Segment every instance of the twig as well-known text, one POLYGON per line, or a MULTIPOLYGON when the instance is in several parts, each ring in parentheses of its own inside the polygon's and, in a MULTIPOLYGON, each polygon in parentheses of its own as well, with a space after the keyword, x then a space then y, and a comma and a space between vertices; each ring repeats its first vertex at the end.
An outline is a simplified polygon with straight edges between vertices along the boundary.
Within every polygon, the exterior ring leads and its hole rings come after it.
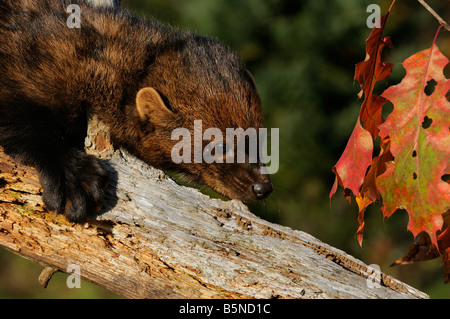
POLYGON ((440 25, 448 31, 450 31, 450 25, 441 18, 424 0, 417 0, 439 21, 440 25))
POLYGON ((49 267, 45 267, 41 273, 38 278, 38 280, 42 287, 45 288, 47 287, 48 283, 54 274, 59 271, 57 268, 49 267))

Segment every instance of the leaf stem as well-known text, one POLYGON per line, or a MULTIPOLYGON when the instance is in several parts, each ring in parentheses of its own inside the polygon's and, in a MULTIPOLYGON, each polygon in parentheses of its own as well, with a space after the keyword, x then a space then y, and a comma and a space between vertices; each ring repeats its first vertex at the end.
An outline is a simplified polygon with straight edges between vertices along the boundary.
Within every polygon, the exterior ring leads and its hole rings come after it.
POLYGON ((448 31, 450 31, 450 25, 441 18, 424 0, 417 0, 439 21, 440 25, 448 31))

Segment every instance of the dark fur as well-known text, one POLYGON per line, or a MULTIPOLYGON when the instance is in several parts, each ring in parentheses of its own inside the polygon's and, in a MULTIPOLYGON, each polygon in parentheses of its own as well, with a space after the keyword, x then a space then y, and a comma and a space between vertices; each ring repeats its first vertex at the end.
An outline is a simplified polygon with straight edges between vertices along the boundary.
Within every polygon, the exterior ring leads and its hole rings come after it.
POLYGON ((203 127, 234 128, 263 127, 261 107, 254 83, 238 57, 216 40, 174 30, 154 21, 144 21, 126 13, 104 8, 93 8, 81 1, 69 0, 0 0, 0 145, 17 160, 37 168, 44 190, 44 200, 48 208, 65 214, 70 221, 84 221, 88 213, 101 205, 107 174, 99 162, 82 151, 88 113, 94 112, 109 126, 113 142, 152 165, 181 172, 195 182, 204 183, 228 197, 250 201, 255 199, 251 185, 270 181, 269 177, 259 174, 259 164, 173 164, 169 153, 176 142, 170 139, 172 129, 179 127, 192 128, 194 119, 202 119, 203 127), (167 117, 142 121, 136 111, 136 93, 143 87, 153 87, 159 92, 171 114, 167 117), (66 8, 71 2, 81 5, 81 28, 68 29, 66 8))

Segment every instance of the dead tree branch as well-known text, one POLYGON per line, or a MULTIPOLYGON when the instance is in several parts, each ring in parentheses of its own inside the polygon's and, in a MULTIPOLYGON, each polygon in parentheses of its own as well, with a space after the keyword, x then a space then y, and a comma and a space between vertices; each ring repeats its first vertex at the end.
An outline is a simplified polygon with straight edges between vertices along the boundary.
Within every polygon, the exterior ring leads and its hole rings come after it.
MULTIPOLYGON (((212 199, 196 190, 178 185, 161 171, 150 167, 119 149, 105 163, 113 178, 104 210, 100 216, 83 225, 70 224, 61 216, 56 216, 46 211, 41 200, 41 188, 34 169, 18 165, 0 151, 0 245, 11 251, 24 257, 64 272, 73 263, 80 267, 82 277, 129 298, 427 298, 424 294, 384 274, 374 274, 365 264, 341 251, 321 242, 308 234, 262 220, 251 213, 241 202, 212 199), (379 288, 373 288, 367 278, 379 278, 379 288)), ((94 134, 95 140, 104 146, 104 138, 94 134)), ((44 275, 43 284, 49 280, 44 275)))

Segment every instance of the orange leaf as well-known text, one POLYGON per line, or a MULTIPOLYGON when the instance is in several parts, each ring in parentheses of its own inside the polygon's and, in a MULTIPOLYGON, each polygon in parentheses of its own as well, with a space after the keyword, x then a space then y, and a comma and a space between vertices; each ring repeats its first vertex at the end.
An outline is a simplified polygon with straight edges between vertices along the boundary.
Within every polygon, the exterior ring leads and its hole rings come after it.
POLYGON ((429 260, 437 257, 442 256, 444 267, 445 278, 444 282, 446 283, 450 282, 450 229, 448 226, 450 223, 450 210, 447 213, 443 214, 444 222, 443 230, 437 237, 439 248, 438 250, 431 241, 430 236, 425 232, 420 233, 415 239, 414 244, 409 247, 408 254, 394 262, 391 266, 401 265, 414 263, 416 262, 429 260))
POLYGON ((442 230, 443 224, 442 214, 450 208, 450 185, 441 178, 450 172, 450 139, 449 122, 450 104, 446 98, 446 94, 450 89, 450 81, 444 78, 443 70, 448 60, 439 50, 434 43, 432 47, 417 53, 402 63, 407 73, 399 85, 389 87, 382 95, 394 104, 394 110, 387 118, 385 123, 380 126, 380 136, 385 137, 389 136, 391 141, 391 151, 396 160, 387 163, 386 172, 378 177, 377 184, 383 199, 382 209, 384 216, 388 217, 398 209, 403 208, 407 210, 410 217, 408 225, 408 229, 416 236, 423 231, 428 233, 433 244, 438 248, 436 232, 442 230), (437 83, 432 94, 426 93, 427 82, 433 78, 437 83))
POLYGON ((409 250, 407 255, 395 261, 391 266, 410 264, 415 262, 422 261, 430 260, 440 256, 441 255, 436 247, 433 245, 429 236, 426 232, 421 232, 423 233, 418 234, 414 241, 413 245, 409 246, 409 250))
POLYGON ((380 28, 374 28, 366 42, 366 59, 356 64, 355 71, 355 78, 359 83, 362 89, 358 96, 360 99, 364 93, 365 100, 362 105, 360 113, 360 117, 364 124, 364 128, 369 131, 375 140, 378 135, 378 127, 383 121, 381 111, 385 100, 378 96, 373 95, 373 91, 376 81, 384 80, 392 73, 393 64, 381 62, 381 54, 385 46, 392 48, 392 42, 388 37, 382 39, 382 35, 386 21, 389 15, 389 10, 385 15, 381 17, 380 28))
POLYGON ((345 149, 339 161, 333 168, 333 170, 336 175, 336 179, 330 194, 330 198, 333 196, 337 189, 338 184, 344 188, 344 195, 350 202, 350 195, 348 190, 351 190, 355 196, 359 193, 359 189, 363 182, 365 174, 372 160, 373 142, 370 133, 363 129, 358 118, 357 122, 345 149))
POLYGON ((359 209, 358 216, 359 227, 356 234, 360 246, 362 246, 363 233, 365 224, 364 221, 364 213, 366 208, 371 204, 377 200, 381 199, 381 196, 376 185, 376 178, 380 175, 385 172, 386 168, 386 162, 392 160, 392 155, 390 152, 390 141, 389 137, 382 139, 380 144, 381 148, 379 156, 376 156, 373 160, 369 170, 365 177, 359 196, 356 197, 356 201, 359 209))
POLYGON ((390 151, 390 141, 389 137, 385 137, 387 138, 382 139, 380 143, 381 150, 379 155, 374 158, 373 159, 371 166, 364 180, 361 190, 361 194, 369 199, 371 203, 382 198, 376 185, 376 178, 380 175, 384 173, 386 169, 386 162, 391 161, 392 159, 392 155, 390 151))
MULTIPOLYGON (((360 115, 354 128, 351 136, 341 157, 333 169, 336 176, 335 182, 330 193, 330 198, 334 195, 339 184, 344 190, 344 195, 350 202, 350 190, 354 196, 359 197, 360 189, 363 183, 370 183, 374 185, 376 175, 371 174, 368 181, 365 180, 367 171, 372 161, 373 145, 373 141, 378 135, 378 125, 382 123, 381 110, 382 112, 382 105, 386 102, 383 98, 373 95, 373 89, 376 82, 387 78, 392 70, 392 63, 381 63, 381 52, 385 46, 392 46, 391 42, 388 38, 382 39, 382 34, 389 12, 381 17, 380 28, 374 28, 366 42, 366 59, 355 66, 355 78, 359 83, 362 89, 358 96, 360 99, 364 94, 364 100, 361 108, 360 115), (360 124, 363 122, 364 127, 360 124)), ((365 207, 370 204, 370 199, 358 198, 359 204, 364 203, 365 207)), ((378 192, 376 188, 371 187, 372 191, 378 192)))

